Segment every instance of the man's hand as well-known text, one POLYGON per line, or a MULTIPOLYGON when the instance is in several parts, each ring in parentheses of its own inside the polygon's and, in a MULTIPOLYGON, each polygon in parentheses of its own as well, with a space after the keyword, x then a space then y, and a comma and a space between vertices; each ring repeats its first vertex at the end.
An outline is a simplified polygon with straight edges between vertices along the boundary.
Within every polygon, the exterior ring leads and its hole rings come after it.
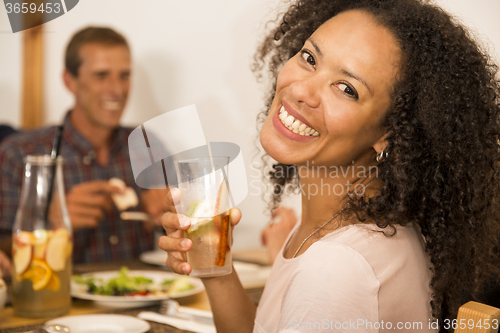
POLYGON ((5 277, 10 277, 12 272, 12 268, 10 260, 4 252, 0 250, 0 278, 5 277))
POLYGON ((115 186, 109 184, 108 181, 100 180, 102 181, 94 181, 83 183, 73 186, 67 195, 66 198, 69 216, 74 230, 82 228, 91 228, 96 227, 99 222, 104 218, 104 213, 110 211, 113 207, 113 203, 111 198, 111 194, 116 193, 122 193, 123 190, 115 186))
POLYGON ((261 243, 267 247, 268 256, 271 263, 273 263, 284 243, 288 235, 295 225, 297 221, 294 211, 292 209, 284 207, 279 207, 272 212, 273 220, 280 220, 279 222, 269 223, 263 230, 261 234, 261 243))
POLYGON ((173 207, 173 203, 170 195, 170 191, 166 189, 153 189, 151 190, 147 190, 142 192, 140 196, 140 204, 142 211, 147 213, 153 217, 153 222, 156 227, 161 225, 160 221, 162 213, 169 211, 174 211, 173 207))

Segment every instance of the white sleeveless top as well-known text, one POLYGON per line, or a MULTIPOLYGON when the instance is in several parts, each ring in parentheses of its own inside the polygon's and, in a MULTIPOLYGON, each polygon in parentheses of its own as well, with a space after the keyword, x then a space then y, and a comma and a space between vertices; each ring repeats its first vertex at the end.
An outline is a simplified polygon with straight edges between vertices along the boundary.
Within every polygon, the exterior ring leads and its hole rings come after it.
POLYGON ((416 332, 437 332, 433 329, 430 303, 431 295, 429 284, 431 278, 430 263, 424 249, 423 237, 416 226, 396 226, 396 235, 387 238, 375 224, 356 224, 341 228, 325 236, 313 244, 300 256, 290 259, 284 259, 282 250, 276 259, 257 310, 253 333, 298 332, 393 332, 397 331, 416 332))

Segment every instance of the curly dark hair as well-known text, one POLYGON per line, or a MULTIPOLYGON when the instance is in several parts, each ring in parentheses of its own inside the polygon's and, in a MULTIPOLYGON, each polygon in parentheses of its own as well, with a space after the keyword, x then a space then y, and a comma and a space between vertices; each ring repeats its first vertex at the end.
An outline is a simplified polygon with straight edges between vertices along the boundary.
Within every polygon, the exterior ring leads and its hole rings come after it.
MULTIPOLYGON (((482 283, 487 277, 499 277, 497 248, 500 237, 499 187, 500 82, 495 78, 498 69, 465 29, 440 8, 424 0, 299 0, 290 6, 275 28, 267 35, 255 56, 254 70, 259 77, 268 72, 274 79, 266 104, 266 110, 259 115, 259 123, 267 116, 276 88, 276 79, 283 64, 300 51, 307 38, 324 22, 341 12, 354 9, 363 10, 373 15, 377 22, 392 31, 402 51, 403 59, 400 77, 394 86, 393 102, 387 113, 384 125, 387 133, 388 157, 379 164, 379 175, 383 183, 379 196, 368 200, 357 200, 355 206, 380 227, 384 228, 391 224, 418 223, 426 242, 426 250, 430 258, 433 276, 431 282, 433 316, 437 319, 455 318, 460 305, 479 296, 482 283)), ((296 167, 277 163, 269 176, 276 189, 297 182, 296 167), (296 170, 285 173, 276 170, 296 170)), ((280 201, 281 191, 275 190, 270 207, 276 207, 280 201)))

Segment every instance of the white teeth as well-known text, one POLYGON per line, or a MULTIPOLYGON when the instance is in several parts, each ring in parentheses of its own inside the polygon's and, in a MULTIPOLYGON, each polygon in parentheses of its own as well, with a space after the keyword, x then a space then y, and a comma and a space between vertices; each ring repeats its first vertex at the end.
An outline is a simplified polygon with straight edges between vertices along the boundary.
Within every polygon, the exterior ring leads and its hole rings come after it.
POLYGON ((304 136, 319 136, 319 133, 315 130, 302 123, 300 120, 296 120, 292 115, 288 115, 288 113, 282 105, 279 112, 279 117, 281 121, 288 129, 297 134, 304 136))
POLYGON ((121 102, 117 101, 102 101, 101 105, 102 105, 103 108, 110 110, 119 110, 121 107, 121 102))
POLYGON ((293 116, 289 116, 284 120, 284 124, 287 126, 291 126, 292 125, 294 121, 294 117, 293 116))
POLYGON ((280 109, 279 119, 280 118, 282 120, 286 119, 288 117, 288 113, 285 109, 283 105, 280 109))

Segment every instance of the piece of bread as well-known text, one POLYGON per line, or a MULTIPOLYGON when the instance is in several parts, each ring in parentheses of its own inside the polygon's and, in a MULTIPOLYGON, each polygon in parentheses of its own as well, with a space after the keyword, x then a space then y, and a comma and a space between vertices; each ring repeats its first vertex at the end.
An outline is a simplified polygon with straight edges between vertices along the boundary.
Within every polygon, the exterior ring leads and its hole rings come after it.
POLYGON ((121 188, 125 190, 125 192, 121 194, 116 193, 112 194, 112 198, 118 210, 122 211, 128 209, 128 208, 137 206, 139 202, 137 195, 131 187, 127 187, 123 180, 116 178, 111 178, 108 182, 112 185, 121 188))

